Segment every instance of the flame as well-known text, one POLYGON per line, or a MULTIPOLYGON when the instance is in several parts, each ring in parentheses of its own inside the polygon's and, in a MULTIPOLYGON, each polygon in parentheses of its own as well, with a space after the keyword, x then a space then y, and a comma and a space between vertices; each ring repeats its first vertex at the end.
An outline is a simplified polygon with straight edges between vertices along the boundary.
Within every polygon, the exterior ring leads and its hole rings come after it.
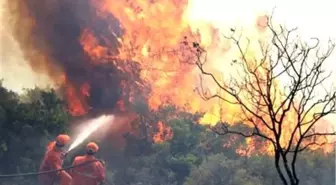
MULTIPOLYGON (((223 114, 227 120, 233 121, 236 114, 239 114, 239 109, 233 105, 227 104, 216 106, 217 102, 212 101, 205 104, 194 90, 199 77, 199 71, 195 66, 180 61, 188 58, 184 47, 185 37, 192 38, 192 40, 199 40, 202 44, 210 49, 217 50, 217 57, 221 57, 218 52, 228 51, 230 46, 226 43, 221 43, 218 29, 209 24, 200 24, 192 20, 190 10, 194 7, 188 7, 188 1, 184 0, 161 0, 154 2, 140 1, 119 1, 106 0, 99 2, 91 1, 97 7, 98 13, 103 20, 110 15, 115 16, 120 22, 123 32, 122 37, 118 39, 120 45, 118 55, 114 55, 108 52, 108 48, 98 44, 96 36, 100 38, 100 35, 94 35, 92 31, 86 29, 82 32, 81 43, 87 54, 94 60, 101 61, 105 59, 118 58, 124 60, 132 60, 138 62, 141 67, 141 78, 150 84, 151 91, 148 95, 148 102, 151 108, 155 110, 163 104, 172 103, 181 107, 186 107, 192 112, 202 111, 207 113, 200 122, 214 124, 218 122, 223 114), (220 110, 224 113, 217 115, 220 110), (226 106, 225 110, 221 109, 226 106)), ((217 60, 213 60, 209 66, 213 69, 229 69, 231 66, 223 64, 217 60)))
POLYGON ((87 105, 85 105, 83 101, 80 100, 81 97, 82 99, 82 95, 90 96, 89 95, 89 85, 86 83, 82 85, 79 93, 77 90, 71 83, 66 83, 65 87, 66 96, 68 104, 68 110, 70 114, 74 116, 78 116, 85 115, 88 111, 87 105))
MULTIPOLYGON (((183 105, 186 102, 194 102, 193 84, 192 83, 195 79, 195 75, 189 75, 198 70, 192 66, 180 63, 180 56, 176 53, 181 47, 181 42, 185 36, 191 35, 191 31, 188 26, 187 22, 182 18, 187 1, 161 0, 154 3, 139 0, 130 2, 126 1, 103 1, 99 4, 95 2, 103 18, 106 15, 112 14, 121 22, 121 26, 124 32, 123 36, 119 39, 120 45, 118 59, 137 61, 141 66, 141 77, 150 84, 152 92, 149 96, 149 103, 152 109, 156 109, 163 103, 170 103, 181 102, 183 105), (177 88, 183 86, 190 90, 188 91, 182 91, 177 88), (172 25, 176 26, 172 30, 172 25)), ((84 48, 91 48, 87 53, 93 58, 100 60, 108 58, 114 58, 117 56, 106 55, 106 48, 102 49, 100 45, 97 46, 96 39, 92 37, 92 32, 85 30, 82 34, 82 38, 90 38, 81 40, 84 48), (96 51, 101 51, 98 55, 96 51)))
POLYGON ((83 49, 87 54, 91 57, 92 61, 98 62, 101 61, 97 59, 103 58, 101 57, 103 56, 107 56, 108 54, 108 49, 102 46, 100 46, 95 36, 87 29, 85 29, 80 39, 80 41, 82 44, 83 49), (82 43, 87 43, 85 44, 82 43))
MULTIPOLYGON (((227 16, 220 18, 216 15, 211 13, 208 9, 223 9, 224 4, 215 4, 224 1, 182 0, 160 0, 152 1, 136 0, 132 1, 122 0, 106 0, 96 1, 92 0, 91 4, 95 7, 100 18, 112 27, 116 25, 113 21, 109 22, 108 17, 112 15, 119 20, 123 34, 117 40, 117 44, 88 28, 84 28, 79 39, 83 50, 91 59, 92 65, 106 62, 117 63, 120 69, 127 72, 131 70, 126 61, 136 61, 141 68, 140 75, 142 80, 149 84, 151 92, 146 94, 150 108, 155 110, 164 104, 172 103, 193 113, 198 112, 206 112, 199 123, 215 124, 219 121, 224 120, 231 124, 243 120, 241 107, 224 102, 215 100, 204 102, 194 90, 199 86, 199 70, 194 65, 190 65, 189 61, 188 48, 183 44, 191 40, 199 42, 210 54, 206 68, 224 81, 231 75, 238 76, 239 72, 235 74, 227 73, 236 70, 229 61, 233 58, 239 59, 239 53, 232 49, 232 43, 225 41, 220 34, 223 29, 229 30, 235 22, 232 18, 246 10, 236 11, 243 7, 235 8, 231 7, 232 11, 228 10, 227 16), (118 52, 113 51, 118 44, 118 52)), ((79 90, 64 77, 63 82, 69 105, 69 112, 73 115, 84 115, 90 109, 85 100, 90 94, 90 86, 88 82, 81 83, 79 90)), ((265 26, 266 16, 261 12, 255 12, 251 14, 244 14, 242 19, 238 23, 244 26, 244 35, 255 41, 262 41, 267 38, 265 26)), ((296 118, 295 112, 289 112, 283 126, 285 129, 281 138, 281 146, 288 146, 288 138, 294 128, 292 124, 296 118)), ((252 148, 245 155, 250 155, 252 151, 257 150, 261 152, 272 153, 272 146, 253 139, 247 139, 246 143, 252 148)), ((161 142, 172 137, 172 130, 162 123, 158 122, 158 132, 154 137, 154 142, 161 142)), ((259 45, 255 42, 251 44, 247 54, 248 61, 260 57, 259 45)), ((128 81, 122 80, 120 85, 123 95, 128 91, 132 92, 127 101, 132 102, 137 94, 130 89, 128 81)), ((207 79, 203 79, 212 93, 217 91, 217 86, 207 79)), ((125 100, 118 100, 117 105, 119 110, 126 111, 125 100)), ((268 135, 272 135, 269 131, 260 124, 261 130, 268 135)), ((244 115, 256 122, 260 121, 250 115, 244 115)), ((118 35, 110 30, 104 30, 116 37, 118 35)), ((235 141, 231 139, 225 147, 230 146, 235 141)), ((263 71, 259 71, 260 78, 264 78, 263 71)), ((281 89, 280 82, 273 87, 281 89)), ((236 153, 245 153, 238 149, 236 153)), ((251 125, 248 121, 243 123, 251 125)), ((226 94, 221 94, 226 97, 226 94)))
POLYGON ((153 136, 153 139, 154 143, 161 143, 170 139, 173 137, 173 133, 170 127, 166 126, 163 122, 159 121, 157 124, 158 128, 158 132, 153 136))
MULTIPOLYGON (((206 113, 200 123, 215 124, 219 121, 224 120, 230 123, 235 123, 243 120, 241 107, 224 102, 213 100, 205 103, 194 90, 200 82, 198 77, 199 72, 196 67, 183 61, 188 59, 188 55, 184 51, 184 43, 188 41, 186 37, 200 42, 211 54, 208 59, 207 70, 213 72, 216 77, 226 79, 231 75, 238 78, 240 71, 234 74, 227 71, 237 71, 228 61, 233 58, 241 59, 239 52, 232 49, 232 43, 223 40, 219 32, 224 28, 229 29, 233 22, 229 15, 221 20, 210 13, 205 13, 206 6, 211 3, 195 0, 158 0, 154 2, 140 0, 130 1, 120 1, 104 0, 99 2, 92 1, 102 19, 106 19, 110 15, 116 16, 124 33, 118 40, 120 46, 117 55, 109 53, 109 48, 101 45, 97 42, 99 36, 93 34, 90 30, 86 29, 82 32, 81 43, 87 54, 95 61, 117 58, 123 60, 134 60, 141 66, 141 78, 150 84, 151 91, 148 95, 148 102, 151 108, 155 110, 162 104, 170 103, 186 108, 191 112, 201 111, 206 113), (225 22, 219 25, 220 21, 225 22)), ((245 14, 239 24, 244 25, 244 35, 254 41, 247 52, 247 60, 261 57, 259 41, 265 41, 269 36, 265 29, 267 18, 263 12, 253 12, 253 16, 245 14)), ((288 146, 289 138, 294 128, 295 112, 290 112, 284 122, 284 129, 281 139, 281 146, 288 146)), ((253 139, 247 139, 246 144, 253 146, 243 155, 250 155, 252 151, 256 150, 260 152, 273 153, 271 143, 261 143, 253 139)), ((159 133, 154 136, 154 142, 160 142, 164 139, 162 133, 166 129, 164 123, 158 122, 159 133)), ((205 79, 208 88, 213 92, 217 90, 217 86, 205 79)), ((259 124, 260 129, 269 136, 273 134, 261 124, 259 124)), ((244 114, 245 118, 251 118, 256 122, 261 121, 249 114, 244 114)), ((264 71, 258 71, 260 78, 265 78, 264 71)), ((281 83, 277 82, 273 88, 281 88, 281 83)), ((238 149, 237 153, 243 154, 243 149, 238 149)), ((278 91, 274 96, 281 96, 278 91)), ((243 123, 251 125, 248 121, 243 123)), ((242 44, 246 46, 247 42, 242 44)), ((226 94, 221 94, 226 97, 226 94)))

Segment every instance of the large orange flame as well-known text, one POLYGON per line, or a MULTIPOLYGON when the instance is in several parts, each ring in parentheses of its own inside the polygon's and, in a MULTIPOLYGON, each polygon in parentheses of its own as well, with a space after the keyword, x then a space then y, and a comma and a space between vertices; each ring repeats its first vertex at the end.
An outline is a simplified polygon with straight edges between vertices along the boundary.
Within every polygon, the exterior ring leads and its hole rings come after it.
MULTIPOLYGON (((234 123, 242 120, 242 111, 240 107, 229 103, 213 101, 204 102, 194 90, 199 82, 199 71, 195 66, 181 61, 185 59, 185 53, 180 52, 183 48, 183 44, 185 37, 190 37, 198 41, 212 53, 208 60, 207 70, 212 70, 217 77, 225 76, 228 71, 235 70, 226 59, 240 56, 238 52, 231 50, 231 44, 228 42, 222 42, 217 28, 210 24, 203 22, 198 22, 193 19, 192 14, 188 9, 188 0, 158 0, 154 2, 150 1, 138 0, 131 1, 123 0, 118 1, 108 0, 103 0, 98 2, 92 0, 92 4, 96 7, 101 19, 106 19, 107 15, 112 15, 119 20, 123 31, 123 36, 118 39, 120 46, 118 55, 114 55, 109 52, 110 48, 99 44, 98 40, 91 30, 86 29, 82 32, 81 43, 85 51, 93 60, 97 62, 115 58, 121 59, 120 61, 132 60, 138 62, 141 67, 141 78, 150 84, 152 92, 148 95, 149 100, 149 104, 152 109, 156 109, 161 105, 167 103, 172 103, 178 106, 186 108, 191 112, 204 111, 206 113, 200 122, 214 124, 224 119, 230 123, 234 123)), ((263 40, 267 35, 264 28, 266 17, 255 15, 255 22, 243 32, 249 37, 258 41, 263 40)), ((284 122, 286 130, 282 136, 281 141, 283 146, 288 145, 288 138, 293 128, 294 112, 289 112, 289 119, 284 122)), ((245 142, 254 146, 259 144, 258 150, 263 152, 272 153, 272 146, 269 144, 260 145, 256 140, 249 139, 245 142)), ((260 55, 259 44, 257 47, 256 43, 250 45, 250 48, 247 53, 247 59, 251 60, 260 55)), ((214 91, 218 88, 209 82, 207 85, 210 90, 214 91)), ((269 132, 261 126, 260 127, 265 133, 269 132)), ((159 122, 159 128, 163 127, 163 123, 159 122)), ((264 71, 260 71, 261 79, 264 71)), ((252 118, 257 122, 256 118, 252 118)), ((158 141, 162 139, 155 139, 158 141)))

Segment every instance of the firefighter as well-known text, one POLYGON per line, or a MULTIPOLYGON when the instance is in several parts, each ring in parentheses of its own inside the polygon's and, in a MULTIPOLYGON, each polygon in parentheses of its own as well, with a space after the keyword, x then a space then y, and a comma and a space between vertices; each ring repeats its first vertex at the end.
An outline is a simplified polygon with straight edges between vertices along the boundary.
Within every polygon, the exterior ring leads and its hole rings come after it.
POLYGON ((78 156, 74 159, 73 166, 79 165, 84 163, 88 163, 87 164, 73 168, 71 171, 71 174, 73 178, 72 185, 98 185, 103 183, 105 179, 105 171, 104 166, 101 161, 96 161, 94 160, 98 160, 94 157, 95 153, 99 150, 98 144, 91 142, 87 144, 86 149, 86 154, 83 156, 78 156), (94 161, 94 162, 90 162, 90 161, 94 161))
MULTIPOLYGON (((62 168, 63 162, 65 156, 64 147, 69 143, 71 139, 68 135, 67 135, 62 134, 57 136, 56 140, 48 144, 46 153, 45 154, 42 162, 40 166, 40 172, 52 170, 57 170, 62 168)), ((67 172, 62 170, 54 173, 50 173, 44 174, 39 175, 39 180, 41 185, 53 185, 54 183, 58 183, 61 185, 70 185, 71 183, 72 178, 71 177, 67 172)))

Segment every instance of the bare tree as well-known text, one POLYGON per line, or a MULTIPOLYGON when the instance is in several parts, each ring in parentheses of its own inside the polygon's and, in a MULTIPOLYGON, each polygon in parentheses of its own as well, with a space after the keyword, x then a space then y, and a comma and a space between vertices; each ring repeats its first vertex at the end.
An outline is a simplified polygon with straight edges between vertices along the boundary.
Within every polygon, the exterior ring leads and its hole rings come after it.
MULTIPOLYGON (((219 90, 216 94, 202 85, 197 89, 204 100, 217 99, 239 106, 241 111, 241 120, 245 123, 250 125, 254 128, 250 132, 237 130, 234 129, 224 122, 220 123, 220 126, 213 127, 214 131, 219 134, 234 134, 246 137, 259 137, 270 143, 274 151, 274 164, 281 181, 286 185, 299 185, 299 180, 296 169, 296 162, 299 153, 311 146, 320 146, 330 142, 326 139, 321 140, 321 137, 325 138, 336 135, 335 131, 320 131, 316 130, 316 125, 328 115, 336 113, 336 92, 334 87, 329 90, 323 86, 324 82, 330 77, 330 74, 325 72, 323 65, 334 49, 334 45, 331 41, 327 51, 321 52, 319 45, 319 39, 315 38, 312 40, 317 42, 313 45, 306 43, 300 42, 299 39, 292 39, 293 34, 297 29, 287 29, 281 26, 275 28, 272 24, 271 17, 268 17, 267 28, 272 36, 268 43, 260 42, 262 57, 259 59, 247 56, 247 50, 242 45, 242 36, 236 36, 236 30, 231 29, 232 35, 225 38, 230 40, 238 50, 240 55, 239 59, 235 60, 233 65, 242 70, 239 75, 242 79, 233 78, 224 82, 213 73, 206 70, 206 51, 201 48, 197 42, 192 45, 197 50, 196 55, 196 64, 201 72, 201 78, 210 77, 211 81, 215 83, 219 90), (288 79, 290 84, 279 85, 280 79, 288 79), (285 129, 291 131, 289 136, 284 134, 285 129), (295 119, 290 121, 289 117, 295 119), (291 129, 285 128, 291 126, 291 129)), ((248 39, 246 43, 251 43, 248 39)))

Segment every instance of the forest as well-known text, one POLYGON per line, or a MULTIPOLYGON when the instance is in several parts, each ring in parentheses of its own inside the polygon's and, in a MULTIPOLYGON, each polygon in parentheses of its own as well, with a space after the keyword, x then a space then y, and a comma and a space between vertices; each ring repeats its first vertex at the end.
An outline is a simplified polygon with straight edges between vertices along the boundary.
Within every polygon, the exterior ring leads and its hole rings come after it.
MULTIPOLYGON (((335 185, 335 137, 334 120, 328 120, 336 111, 336 91, 333 71, 334 67, 326 62, 336 46, 335 42, 317 38, 305 39, 296 28, 291 28, 266 14, 245 16, 246 11, 254 8, 228 8, 226 4, 218 5, 249 18, 247 27, 232 21, 232 25, 215 21, 220 18, 232 18, 236 16, 220 8, 218 14, 208 21, 204 19, 211 11, 205 11, 206 15, 200 16, 208 2, 199 1, 193 5, 190 0, 131 1, 89 0, 54 1, 34 0, 5 0, 3 11, 5 27, 17 47, 17 51, 7 52, 12 60, 2 59, 3 70, 8 74, 4 77, 0 76, 0 185, 36 185, 39 168, 48 144, 60 134, 68 134, 75 142, 79 127, 90 129, 84 122, 104 114, 112 114, 115 119, 109 127, 99 129, 67 154, 63 166, 70 166, 76 156, 85 154, 85 146, 90 140, 100 145, 96 157, 104 161, 106 172, 105 185, 116 185, 335 185), (21 58, 23 63, 36 77, 47 77, 46 88, 34 81, 33 85, 19 93, 10 90, 9 85, 20 87, 31 79, 19 79, 7 66, 23 67, 16 61, 21 58), (8 79, 14 82, 8 84, 8 79)), ((319 27, 314 23, 309 22, 311 29, 319 27)), ((290 20, 298 15, 297 9, 294 13, 290 20)), ((6 42, 3 48, 11 51, 6 42)), ((317 18, 319 23, 326 18, 317 18)))
MULTIPOLYGON (((149 142, 148 140, 128 139, 124 148, 112 148, 112 140, 104 140, 96 141, 101 147, 98 156, 106 162, 107 179, 106 184, 127 185, 239 185, 278 185, 282 184, 275 169, 272 156, 258 153, 249 155, 237 152, 237 149, 242 147, 248 150, 244 137, 233 140, 231 135, 219 135, 196 122, 200 115, 195 115, 175 109, 172 105, 159 108, 156 114, 171 115, 166 117, 165 123, 171 128, 172 136, 161 142, 149 142)), ((19 95, 0 86, 0 174, 11 174, 37 171, 45 150, 45 145, 60 133, 71 133, 69 121, 74 118, 65 110, 66 104, 55 90, 43 90, 36 88, 19 95)), ((307 149, 299 154, 300 156, 297 162, 297 172, 302 184, 309 185, 333 185, 335 181, 335 153, 325 153, 321 150, 311 150, 307 149)), ((37 185, 36 175, 28 177, 21 177, 0 179, 0 185, 37 185)), ((64 165, 70 165, 74 156, 83 154, 82 145, 79 149, 70 154, 64 165)))

